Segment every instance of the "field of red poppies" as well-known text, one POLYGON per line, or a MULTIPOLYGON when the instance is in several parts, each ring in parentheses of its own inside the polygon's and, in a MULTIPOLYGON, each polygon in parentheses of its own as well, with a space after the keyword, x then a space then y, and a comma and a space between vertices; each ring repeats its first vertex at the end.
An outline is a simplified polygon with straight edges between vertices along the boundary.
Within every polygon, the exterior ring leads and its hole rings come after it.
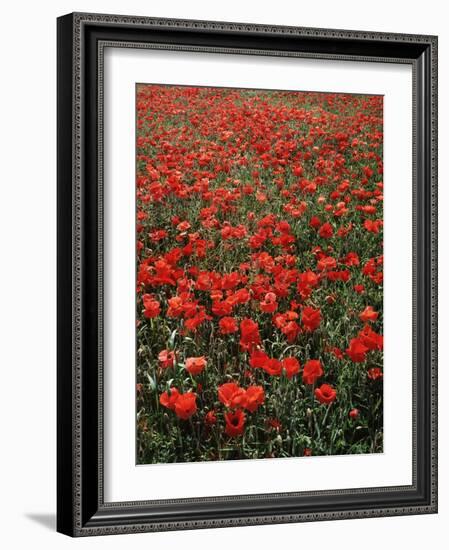
POLYGON ((383 165, 383 101, 381 96, 148 85, 137 86, 137 354, 137 462, 141 464, 383 452, 383 165))

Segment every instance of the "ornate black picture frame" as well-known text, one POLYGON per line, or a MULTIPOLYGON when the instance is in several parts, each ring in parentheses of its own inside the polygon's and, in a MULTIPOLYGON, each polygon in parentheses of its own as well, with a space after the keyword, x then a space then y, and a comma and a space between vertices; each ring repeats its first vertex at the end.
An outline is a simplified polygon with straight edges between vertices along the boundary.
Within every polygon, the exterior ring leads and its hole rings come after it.
POLYGON ((58 337, 58 472, 57 531, 73 536, 84 536, 166 530, 187 529, 428 513, 437 513, 437 37, 431 36, 272 26, 74 13, 58 19, 58 337), (413 484, 408 486, 271 494, 266 494, 261 484, 260 494, 154 501, 149 493, 147 501, 105 503, 103 493, 103 359, 102 351, 103 273, 102 255, 103 233, 102 117, 104 44, 114 44, 118 47, 143 47, 238 54, 285 56, 411 64, 413 72, 413 264, 413 484))

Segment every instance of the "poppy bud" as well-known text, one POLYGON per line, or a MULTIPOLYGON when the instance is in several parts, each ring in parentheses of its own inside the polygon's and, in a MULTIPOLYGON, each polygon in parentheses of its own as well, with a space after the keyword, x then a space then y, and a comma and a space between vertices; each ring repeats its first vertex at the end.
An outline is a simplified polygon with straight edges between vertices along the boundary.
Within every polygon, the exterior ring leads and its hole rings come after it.
POLYGON ((354 420, 358 418, 360 414, 360 412, 356 407, 349 412, 349 417, 354 420))

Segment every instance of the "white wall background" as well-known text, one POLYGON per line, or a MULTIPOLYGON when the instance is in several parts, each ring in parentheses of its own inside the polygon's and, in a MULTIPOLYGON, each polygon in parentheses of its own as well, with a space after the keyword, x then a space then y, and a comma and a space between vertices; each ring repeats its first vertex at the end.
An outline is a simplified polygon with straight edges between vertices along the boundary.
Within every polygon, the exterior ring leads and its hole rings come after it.
POLYGON ((283 545, 301 548, 330 548, 334 550, 361 547, 367 550, 393 546, 400 540, 401 548, 413 550, 431 546, 444 548, 449 516, 449 450, 447 423, 449 407, 445 389, 449 384, 445 345, 449 324, 445 313, 449 305, 449 294, 444 281, 449 279, 449 263, 446 248, 449 232, 446 205, 449 199, 447 155, 449 140, 444 123, 448 121, 449 73, 449 36, 445 1, 386 0, 364 3, 359 0, 304 2, 297 0, 256 1, 166 0, 156 3, 140 0, 78 1, 61 0, 57 2, 11 2, 3 6, 1 40, 0 165, 0 373, 0 544, 5 549, 26 548, 122 548, 203 548, 256 547, 261 550, 283 545), (438 34, 440 41, 440 319, 440 515, 255 527, 136 535, 74 540, 55 533, 55 388, 56 302, 55 298, 56 154, 56 17, 72 11, 86 11, 182 18, 190 18, 398 32, 438 34))

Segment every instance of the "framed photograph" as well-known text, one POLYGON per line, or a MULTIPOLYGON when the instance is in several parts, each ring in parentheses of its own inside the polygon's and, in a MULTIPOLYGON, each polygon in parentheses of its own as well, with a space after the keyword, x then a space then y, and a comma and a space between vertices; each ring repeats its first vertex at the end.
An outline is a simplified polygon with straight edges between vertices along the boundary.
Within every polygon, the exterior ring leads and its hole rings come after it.
POLYGON ((58 18, 58 532, 78 536, 428 513, 437 512, 437 37, 427 36, 75 13, 58 18))

